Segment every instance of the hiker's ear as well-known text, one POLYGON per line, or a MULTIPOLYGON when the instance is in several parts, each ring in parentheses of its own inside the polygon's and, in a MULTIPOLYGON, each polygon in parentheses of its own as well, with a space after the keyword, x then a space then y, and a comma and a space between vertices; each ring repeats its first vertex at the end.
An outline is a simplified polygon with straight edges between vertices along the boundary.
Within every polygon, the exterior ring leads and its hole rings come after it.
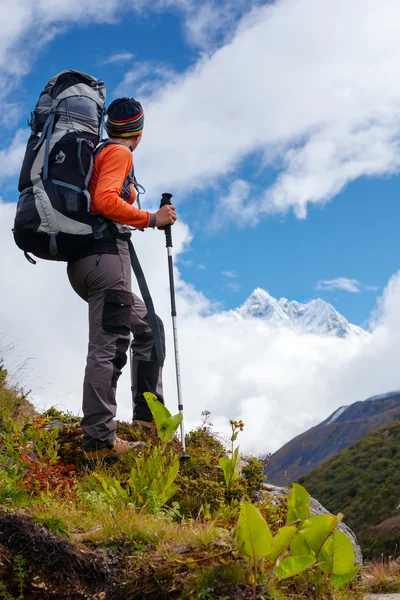
POLYGON ((142 137, 142 132, 140 135, 132 137, 130 141, 130 147, 132 151, 136 149, 140 142, 142 137))

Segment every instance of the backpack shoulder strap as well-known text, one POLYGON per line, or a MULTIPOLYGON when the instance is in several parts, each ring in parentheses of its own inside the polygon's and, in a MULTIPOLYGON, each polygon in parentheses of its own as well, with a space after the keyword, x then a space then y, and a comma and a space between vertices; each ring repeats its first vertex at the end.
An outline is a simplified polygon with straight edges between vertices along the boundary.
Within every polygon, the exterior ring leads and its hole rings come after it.
POLYGON ((121 143, 107 138, 108 139, 101 140, 97 146, 96 147, 93 154, 94 158, 96 158, 101 151, 106 147, 110 145, 119 145, 123 146, 125 145, 121 143))
MULTIPOLYGON (((120 194, 121 198, 125 195, 130 185, 133 184, 138 193, 137 185, 143 190, 145 189, 138 183, 135 176, 133 159, 131 169, 128 175, 124 181, 120 194)), ((94 151, 93 158, 95 160, 102 150, 106 147, 110 145, 117 145, 126 146, 120 142, 113 140, 109 139, 102 140, 97 146, 94 151)), ((143 191, 139 191, 137 198, 138 207, 141 208, 139 198, 139 194, 144 192, 143 191)))

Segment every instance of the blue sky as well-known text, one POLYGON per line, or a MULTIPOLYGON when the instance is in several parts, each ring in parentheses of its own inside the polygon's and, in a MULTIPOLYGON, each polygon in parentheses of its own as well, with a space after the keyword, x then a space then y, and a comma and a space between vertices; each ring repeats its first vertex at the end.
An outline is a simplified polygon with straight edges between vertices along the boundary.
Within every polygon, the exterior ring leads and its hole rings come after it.
MULTIPOLYGON (((256 153, 242 156, 233 170, 207 182, 207 176, 202 176, 201 191, 175 190, 166 178, 163 188, 174 193, 180 217, 189 225, 194 237, 189 251, 181 257, 180 268, 185 281, 192 283, 212 300, 229 309, 241 304, 256 286, 268 289, 273 296, 306 301, 319 296, 330 302, 351 321, 366 326, 379 294, 390 276, 398 268, 397 253, 397 239, 399 218, 397 177, 362 177, 351 182, 328 203, 311 206, 305 219, 298 219, 292 212, 266 215, 256 224, 251 225, 245 216, 238 225, 219 217, 220 228, 216 230, 211 221, 211 216, 219 198, 227 194, 230 182, 237 178, 249 182, 256 196, 265 191, 273 184, 280 172, 279 164, 271 164, 262 169, 256 153), (340 277, 353 279, 377 289, 353 293, 342 290, 316 290, 316 283, 321 280, 334 280, 340 277)), ((218 45, 223 47, 223 28, 215 33, 208 48, 195 46, 185 27, 185 11, 172 7, 168 10, 137 13, 127 12, 113 23, 74 25, 59 23, 60 33, 40 50, 29 71, 7 98, 19 104, 19 123, 14 119, 4 131, 3 143, 9 144, 17 129, 22 127, 44 84, 55 73, 66 68, 82 70, 105 79, 108 90, 108 101, 112 100, 126 73, 145 63, 150 63, 139 84, 152 80, 154 65, 167 67, 176 74, 183 73, 195 65, 203 53, 213 53, 218 45), (131 58, 107 62, 113 56, 132 53, 131 58)), ((5 181, 5 200, 15 200, 15 179, 5 181)), ((140 153, 146 142, 146 131, 136 156, 140 180, 140 153)), ((258 213, 257 201, 253 207, 250 193, 249 210, 258 213)), ((142 99, 131 84, 129 92, 142 99)), ((151 181, 142 181, 145 187, 151 187, 151 181)), ((242 118, 246 119, 246 109, 244 105, 242 118)), ((230 21, 229 27, 232 33, 235 28, 230 21)), ((266 120, 274 117, 265 113, 266 120)))
MULTIPOLYGON (((150 4, 140 0, 21 0, 3 14, 0 54, 0 99, 2 136, 0 146, 0 281, 12 282, 0 301, 0 333, 25 357, 33 357, 27 383, 40 407, 55 404, 79 413, 87 342, 87 316, 82 301, 71 292, 63 266, 43 261, 33 269, 12 242, 11 230, 18 177, 28 133, 26 121, 48 79, 65 68, 83 70, 106 80, 109 102, 117 95, 133 95, 144 103, 146 131, 135 155, 136 175, 146 188, 145 207, 154 211, 164 190, 174 194, 180 220, 174 229, 177 266, 179 338, 182 356, 182 380, 188 424, 197 422, 201 410, 211 410, 218 430, 222 431, 231 418, 243 419, 247 425, 242 444, 244 451, 273 451, 289 439, 326 418, 339 406, 399 388, 400 300, 399 255, 400 91, 400 25, 397 0, 279 0, 274 2, 155 0, 150 4), (268 290, 271 295, 305 302, 320 295, 352 322, 366 327, 378 301, 379 319, 370 336, 341 339, 300 334, 254 321, 243 322, 211 305, 226 309, 241 305, 257 286, 268 290)), ((168 280, 163 233, 150 231, 135 238, 156 304, 171 338, 168 280)), ((174 361, 169 345, 165 375, 166 402, 172 411, 175 405, 174 361)), ((118 407, 120 418, 130 418, 129 372, 120 378, 118 407)))

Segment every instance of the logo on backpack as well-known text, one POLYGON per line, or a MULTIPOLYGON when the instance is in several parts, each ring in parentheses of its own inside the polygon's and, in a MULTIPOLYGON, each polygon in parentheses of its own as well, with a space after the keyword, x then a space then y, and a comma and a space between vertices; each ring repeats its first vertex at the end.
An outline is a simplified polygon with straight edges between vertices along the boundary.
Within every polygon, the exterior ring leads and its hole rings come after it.
POLYGON ((60 164, 62 164, 64 161, 66 157, 65 153, 62 151, 60 151, 57 155, 55 159, 55 163, 60 164))

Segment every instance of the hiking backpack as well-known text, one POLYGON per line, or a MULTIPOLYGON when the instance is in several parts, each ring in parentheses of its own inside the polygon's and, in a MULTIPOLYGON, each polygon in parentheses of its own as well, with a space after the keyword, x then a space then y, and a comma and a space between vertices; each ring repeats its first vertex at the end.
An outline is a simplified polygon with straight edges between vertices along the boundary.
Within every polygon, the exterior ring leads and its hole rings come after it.
POLYGON ((15 242, 24 252, 26 257, 33 262, 27 253, 49 260, 68 261, 71 255, 79 251, 80 246, 85 247, 93 238, 100 237, 107 226, 105 220, 91 214, 88 187, 92 172, 96 146, 100 142, 105 111, 105 82, 84 73, 72 70, 65 70, 52 78, 46 85, 31 116, 30 122, 31 132, 21 170, 18 189, 20 193, 13 230, 15 242))

